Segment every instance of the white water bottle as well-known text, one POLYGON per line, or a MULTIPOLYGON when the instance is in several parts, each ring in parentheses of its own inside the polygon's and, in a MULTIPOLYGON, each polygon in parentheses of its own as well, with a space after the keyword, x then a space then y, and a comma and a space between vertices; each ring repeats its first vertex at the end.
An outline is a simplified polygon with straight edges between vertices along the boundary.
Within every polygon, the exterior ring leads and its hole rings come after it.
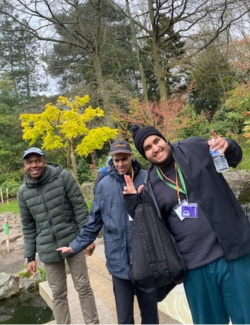
POLYGON ((229 168, 229 166, 226 158, 224 154, 220 153, 220 151, 219 150, 215 151, 212 151, 210 148, 210 155, 212 156, 216 170, 219 174, 220 173, 227 171, 229 168))

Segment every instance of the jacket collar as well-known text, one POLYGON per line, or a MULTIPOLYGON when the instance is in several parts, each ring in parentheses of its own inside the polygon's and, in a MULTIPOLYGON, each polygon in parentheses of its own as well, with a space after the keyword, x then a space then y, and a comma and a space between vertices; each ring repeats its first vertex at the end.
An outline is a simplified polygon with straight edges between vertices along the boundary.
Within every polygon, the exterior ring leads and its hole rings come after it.
MULTIPOLYGON (((111 177, 113 177, 119 182, 124 183, 124 179, 123 175, 120 175, 117 170, 113 164, 112 160, 110 163, 110 169, 108 173, 111 177)), ((132 166, 134 170, 134 178, 138 174, 141 169, 141 165, 135 158, 132 162, 132 166)))

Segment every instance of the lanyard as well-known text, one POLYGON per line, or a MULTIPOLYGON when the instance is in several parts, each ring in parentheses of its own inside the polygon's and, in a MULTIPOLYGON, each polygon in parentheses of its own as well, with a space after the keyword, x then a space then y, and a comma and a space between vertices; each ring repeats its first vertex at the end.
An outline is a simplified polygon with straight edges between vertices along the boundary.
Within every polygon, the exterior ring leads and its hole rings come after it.
POLYGON ((132 166, 131 167, 130 172, 128 174, 131 178, 133 182, 134 178, 134 170, 132 166), (130 175, 131 172, 131 177, 130 175))
POLYGON ((177 195, 179 203, 181 202, 180 197, 180 192, 181 192, 187 196, 187 192, 186 187, 183 176, 181 170, 175 161, 174 163, 176 179, 175 181, 174 181, 167 177, 163 172, 160 167, 157 167, 156 171, 158 176, 165 184, 174 189, 177 191, 177 195), (182 188, 180 188, 178 180, 178 176, 179 174, 179 176, 182 188), (178 173, 178 175, 176 174, 178 173))
POLYGON ((134 170, 132 166, 131 167, 131 176, 132 182, 134 179, 134 170))

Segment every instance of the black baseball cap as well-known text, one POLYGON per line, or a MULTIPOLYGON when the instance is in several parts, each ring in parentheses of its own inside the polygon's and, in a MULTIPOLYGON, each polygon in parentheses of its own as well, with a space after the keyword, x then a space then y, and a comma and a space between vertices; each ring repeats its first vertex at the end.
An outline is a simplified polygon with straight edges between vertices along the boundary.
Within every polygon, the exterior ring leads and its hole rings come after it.
POLYGON ((111 156, 118 153, 124 153, 131 154, 132 152, 131 146, 130 145, 127 141, 123 140, 119 140, 111 144, 110 154, 111 156))

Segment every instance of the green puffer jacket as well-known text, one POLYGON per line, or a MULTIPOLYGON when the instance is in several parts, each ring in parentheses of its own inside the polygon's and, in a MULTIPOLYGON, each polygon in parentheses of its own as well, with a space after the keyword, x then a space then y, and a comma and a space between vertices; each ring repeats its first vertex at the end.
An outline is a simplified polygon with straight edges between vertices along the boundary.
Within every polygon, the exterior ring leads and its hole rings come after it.
POLYGON ((85 201, 78 185, 71 174, 60 166, 55 164, 47 164, 45 173, 41 179, 37 182, 33 182, 27 174, 25 177, 25 183, 19 188, 18 198, 22 227, 24 238, 24 257, 32 257, 37 251, 41 261, 48 264, 59 261, 68 256, 55 251, 59 247, 66 246, 76 237, 83 225, 88 220, 88 210, 85 201))

